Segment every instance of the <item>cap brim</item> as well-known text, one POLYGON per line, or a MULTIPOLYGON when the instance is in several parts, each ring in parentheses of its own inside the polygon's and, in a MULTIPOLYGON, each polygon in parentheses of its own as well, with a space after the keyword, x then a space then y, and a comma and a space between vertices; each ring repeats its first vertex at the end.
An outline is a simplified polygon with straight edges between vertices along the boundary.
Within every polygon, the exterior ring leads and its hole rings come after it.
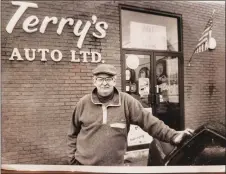
POLYGON ((116 75, 116 73, 103 71, 98 71, 100 72, 94 72, 93 75, 104 74, 112 75, 112 76, 116 75))

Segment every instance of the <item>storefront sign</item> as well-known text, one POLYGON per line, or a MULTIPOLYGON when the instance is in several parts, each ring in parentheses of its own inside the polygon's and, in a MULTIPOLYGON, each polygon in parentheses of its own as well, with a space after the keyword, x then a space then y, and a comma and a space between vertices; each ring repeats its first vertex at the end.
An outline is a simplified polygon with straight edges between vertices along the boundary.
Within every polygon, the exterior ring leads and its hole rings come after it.
MULTIPOLYGON (((62 60, 63 56, 62 52, 60 50, 38 49, 33 49, 25 48, 23 49, 25 56, 25 58, 22 57, 18 48, 14 48, 12 52, 11 57, 8 59, 11 60, 24 61, 25 59, 29 61, 33 61, 36 59, 36 55, 39 54, 41 57, 40 61, 47 61, 46 55, 49 55, 53 61, 58 62, 62 60)), ((96 63, 101 62, 101 58, 101 54, 97 52, 81 51, 78 53, 81 55, 82 59, 79 58, 75 56, 76 51, 74 50, 70 50, 71 56, 71 62, 89 62, 96 63), (87 56, 91 56, 91 61, 90 59, 89 61, 87 56)), ((102 60, 103 64, 104 62, 104 60, 102 60)))
MULTIPOLYGON (((107 23, 103 21, 97 22, 97 17, 93 14, 91 21, 86 21, 84 27, 81 27, 83 23, 80 19, 76 21, 71 18, 61 18, 60 20, 54 16, 53 17, 45 16, 42 22, 40 20, 36 15, 31 15, 25 19, 22 26, 23 30, 28 33, 32 33, 36 32, 45 33, 47 27, 49 23, 56 24, 56 32, 59 36, 63 31, 64 27, 67 23, 67 25, 73 26, 73 33, 78 39, 77 46, 80 50, 82 48, 83 42, 88 32, 93 24, 96 31, 92 32, 93 37, 100 38, 104 38, 106 35, 106 31, 108 27, 107 23), (39 28, 38 27, 39 22, 41 24, 39 28)), ((38 4, 34 3, 18 1, 12 1, 13 5, 19 6, 17 10, 9 21, 6 27, 6 31, 10 34, 12 33, 17 23, 21 18, 21 16, 25 13, 27 9, 32 8, 38 8, 38 4)), ((58 61, 62 60, 63 56, 61 50, 52 50, 41 48, 43 49, 32 49, 26 48, 23 50, 25 53, 25 58, 29 61, 35 60, 36 53, 41 53, 41 61, 47 61, 46 56, 45 58, 46 53, 49 53, 53 61, 58 61), (33 55, 29 58, 30 53, 33 55)), ((80 51, 80 55, 84 56, 83 57, 83 61, 75 57, 75 50, 70 50, 71 54, 71 62, 88 62, 87 55, 91 55, 92 59, 90 62, 96 63, 101 61, 101 54, 97 52, 92 52, 80 51)), ((18 48, 14 48, 9 60, 25 60, 21 56, 18 48)))

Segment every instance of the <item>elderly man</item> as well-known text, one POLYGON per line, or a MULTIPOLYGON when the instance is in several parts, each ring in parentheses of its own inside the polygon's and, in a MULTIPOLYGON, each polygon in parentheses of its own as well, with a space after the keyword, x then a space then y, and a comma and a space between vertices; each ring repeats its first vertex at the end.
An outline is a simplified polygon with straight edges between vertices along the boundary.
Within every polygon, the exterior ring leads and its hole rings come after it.
POLYGON ((95 87, 91 94, 86 95, 78 102, 73 114, 71 122, 70 129, 68 133, 69 159, 69 164, 82 165, 124 165, 124 156, 127 146, 127 135, 129 131, 129 125, 134 124, 140 126, 141 128, 152 136, 162 141, 169 142, 173 144, 178 144, 187 136, 192 134, 194 130, 187 129, 184 131, 176 131, 170 128, 157 118, 155 117, 149 112, 142 107, 141 103, 128 94, 123 92, 119 92, 116 88, 116 76, 117 72, 114 66, 107 64, 102 64, 93 69, 93 83, 95 87))

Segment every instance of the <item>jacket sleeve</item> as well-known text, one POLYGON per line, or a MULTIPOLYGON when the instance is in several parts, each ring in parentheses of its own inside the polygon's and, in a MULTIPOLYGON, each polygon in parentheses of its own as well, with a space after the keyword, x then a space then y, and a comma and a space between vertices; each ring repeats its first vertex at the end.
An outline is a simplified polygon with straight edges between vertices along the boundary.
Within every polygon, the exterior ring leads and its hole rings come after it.
POLYGON ((175 136, 177 136, 178 132, 173 129, 169 128, 169 126, 165 125, 163 121, 160 120, 151 114, 152 113, 148 111, 144 108, 143 107, 139 101, 130 96, 128 96, 128 101, 129 107, 128 105, 129 113, 130 123, 140 126, 143 130, 153 137, 165 142, 171 143, 175 136))
POLYGON ((68 158, 69 156, 68 162, 69 164, 73 164, 75 161, 75 157, 74 157, 76 149, 77 135, 79 134, 81 127, 78 120, 78 116, 77 115, 79 114, 76 114, 77 107, 76 107, 73 113, 70 124, 69 129, 67 136, 68 152, 68 158))

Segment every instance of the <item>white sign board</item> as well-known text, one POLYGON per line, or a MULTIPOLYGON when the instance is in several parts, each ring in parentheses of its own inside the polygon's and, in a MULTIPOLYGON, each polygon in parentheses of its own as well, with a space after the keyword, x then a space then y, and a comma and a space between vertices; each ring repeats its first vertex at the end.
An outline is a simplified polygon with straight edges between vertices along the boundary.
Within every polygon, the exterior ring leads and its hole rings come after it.
MULTIPOLYGON (((152 136, 151 136, 147 133, 142 130, 139 126, 134 125, 130 125, 130 131, 129 131, 127 140, 128 142, 128 146, 131 146, 143 144, 147 144, 151 143, 153 139, 152 136)), ((144 108, 147 110, 152 113, 152 109, 150 108, 144 108)))
POLYGON ((164 26, 155 25, 142 23, 134 22, 130 22, 130 47, 134 48, 145 49, 163 50, 167 50, 167 42, 166 27, 164 26))
POLYGON ((147 78, 139 78, 138 83, 139 81, 138 85, 139 83, 139 93, 141 97, 149 95, 149 90, 150 88, 149 85, 150 87, 149 83, 149 79, 147 78))
POLYGON ((168 81, 169 81, 167 87, 166 86, 169 102, 174 103, 179 103, 179 97, 178 80, 178 58, 174 58, 176 59, 167 59, 166 62, 167 67, 168 81), (171 81, 175 81, 177 83, 173 84, 171 83, 171 81))

